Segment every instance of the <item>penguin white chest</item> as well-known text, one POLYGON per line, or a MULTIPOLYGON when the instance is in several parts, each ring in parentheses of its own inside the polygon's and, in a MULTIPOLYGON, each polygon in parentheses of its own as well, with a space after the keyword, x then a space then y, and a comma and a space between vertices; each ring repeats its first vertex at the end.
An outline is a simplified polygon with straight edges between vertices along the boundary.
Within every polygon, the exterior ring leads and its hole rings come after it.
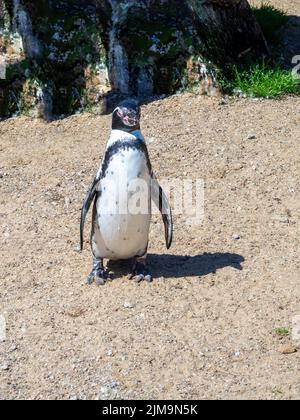
POLYGON ((151 199, 150 192, 151 174, 148 160, 142 148, 134 147, 121 147, 104 161, 102 165, 101 192, 99 192, 96 204, 96 215, 93 245, 97 252, 102 258, 117 259, 127 259, 132 257, 144 255, 147 249, 151 214, 151 199))

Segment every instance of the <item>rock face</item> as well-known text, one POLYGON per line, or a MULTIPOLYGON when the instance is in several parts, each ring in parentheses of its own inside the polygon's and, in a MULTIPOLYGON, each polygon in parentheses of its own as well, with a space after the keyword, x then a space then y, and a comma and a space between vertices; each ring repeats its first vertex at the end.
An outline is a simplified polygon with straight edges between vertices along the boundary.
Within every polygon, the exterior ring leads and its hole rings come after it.
POLYGON ((181 90, 190 89, 197 93, 218 95, 218 73, 225 70, 230 64, 268 53, 265 40, 246 0, 89 0, 85 1, 41 0, 37 2, 25 0, 0 0, 0 117, 7 117, 21 112, 49 118, 53 115, 68 114, 86 109, 99 113, 105 112, 114 101, 128 95, 144 98, 154 95, 174 93, 181 90))

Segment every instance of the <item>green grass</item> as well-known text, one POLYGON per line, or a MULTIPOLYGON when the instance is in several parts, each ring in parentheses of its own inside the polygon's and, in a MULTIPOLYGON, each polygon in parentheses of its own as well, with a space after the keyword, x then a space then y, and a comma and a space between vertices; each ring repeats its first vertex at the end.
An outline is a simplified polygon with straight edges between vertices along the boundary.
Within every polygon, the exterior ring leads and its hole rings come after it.
POLYGON ((266 39, 270 43, 278 43, 280 40, 282 34, 282 30, 283 26, 287 23, 288 19, 287 13, 283 10, 276 8, 270 4, 262 2, 261 6, 252 6, 252 10, 255 15, 257 20, 261 27, 266 39))
MULTIPOLYGON (((291 71, 281 68, 280 64, 276 65, 272 65, 263 59, 261 61, 250 64, 246 67, 241 68, 241 65, 229 67, 220 82, 223 92, 229 94, 240 94, 252 97, 269 98, 274 98, 290 94, 300 94, 300 80, 294 77, 291 71)), ((260 25, 268 43, 275 47, 276 43, 278 44, 282 35, 282 29, 289 19, 285 11, 277 8, 266 2, 262 2, 260 6, 252 6, 252 9, 260 25)))
POLYGON ((285 337, 289 335, 289 331, 288 329, 283 327, 278 327, 280 328, 275 328, 274 331, 275 334, 281 337, 285 337))
POLYGON ((249 69, 241 71, 237 67, 233 67, 233 77, 229 84, 231 91, 246 94, 247 96, 258 97, 270 97, 272 98, 282 96, 288 94, 300 94, 300 80, 295 78, 291 71, 285 70, 279 67, 271 67, 263 62, 263 63, 250 66, 249 69))

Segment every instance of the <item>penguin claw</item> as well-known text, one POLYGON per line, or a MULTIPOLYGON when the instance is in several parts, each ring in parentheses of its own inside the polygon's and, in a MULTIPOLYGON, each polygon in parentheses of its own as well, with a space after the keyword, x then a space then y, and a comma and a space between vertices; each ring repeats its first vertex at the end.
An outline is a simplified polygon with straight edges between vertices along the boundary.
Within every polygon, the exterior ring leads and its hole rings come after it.
POLYGON ((153 281, 152 275, 150 274, 149 274, 145 276, 144 279, 145 281, 149 282, 149 283, 153 281))
POLYGON ((141 266, 143 267, 137 265, 135 269, 133 271, 129 276, 129 279, 133 280, 134 282, 139 283, 143 281, 152 282, 153 279, 152 276, 144 266, 141 266))
POLYGON ((139 283, 143 280, 144 276, 141 274, 134 276, 133 277, 134 282, 139 283))
POLYGON ((149 284, 153 280, 151 275, 149 274, 145 275, 143 274, 134 275, 133 273, 130 277, 134 282, 139 283, 143 281, 149 282, 149 284))
POLYGON ((99 286, 105 285, 106 281, 107 280, 101 277, 96 276, 95 279, 96 285, 99 286))
POLYGON ((87 284, 90 285, 92 284, 95 279, 95 282, 98 287, 99 286, 106 285, 104 284, 108 281, 111 281, 112 279, 111 273, 107 271, 104 269, 103 269, 96 272, 92 272, 87 278, 87 284))

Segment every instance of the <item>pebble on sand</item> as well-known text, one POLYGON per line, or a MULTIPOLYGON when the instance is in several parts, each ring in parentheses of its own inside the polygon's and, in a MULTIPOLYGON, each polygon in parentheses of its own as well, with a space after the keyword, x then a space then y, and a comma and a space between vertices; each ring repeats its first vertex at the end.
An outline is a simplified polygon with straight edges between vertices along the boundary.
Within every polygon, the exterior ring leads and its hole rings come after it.
POLYGON ((123 307, 127 309, 131 309, 134 308, 135 305, 130 303, 131 302, 125 302, 123 305, 123 307))
POLYGON ((6 363, 4 363, 0 365, 0 371, 8 371, 10 367, 9 364, 5 362, 6 363))
POLYGON ((288 354, 292 354, 297 352, 297 350, 293 345, 289 344, 287 345, 282 346, 279 348, 279 352, 286 355, 288 354))
POLYGON ((233 234, 232 237, 234 240, 238 240, 241 239, 240 235, 236 234, 233 234))

